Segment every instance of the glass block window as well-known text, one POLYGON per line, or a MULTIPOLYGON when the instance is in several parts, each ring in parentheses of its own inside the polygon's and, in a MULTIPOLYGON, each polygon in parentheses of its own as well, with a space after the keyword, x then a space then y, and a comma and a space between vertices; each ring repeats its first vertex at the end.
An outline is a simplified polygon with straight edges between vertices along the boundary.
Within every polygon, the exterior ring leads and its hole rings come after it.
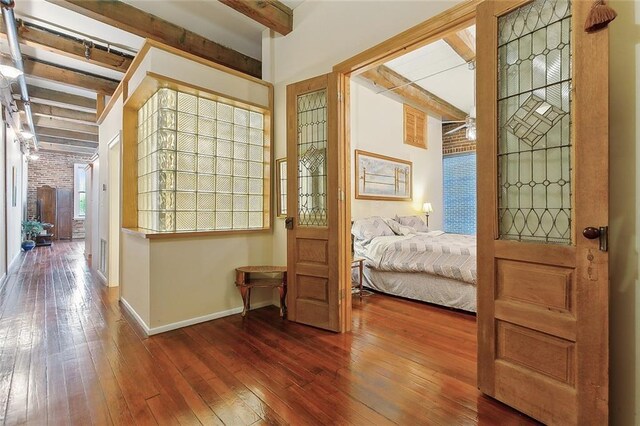
POLYGON ((327 90, 320 90, 298 96, 297 105, 298 185, 298 225, 305 227, 327 227, 327 221, 327 163, 327 90))
POLYGON ((571 195, 572 170, 571 163, 572 136, 571 131, 571 3, 563 0, 537 0, 498 19, 498 117, 499 235, 501 239, 566 244, 571 244, 571 195))
POLYGON ((264 227, 264 173, 268 159, 265 149, 264 113, 166 88, 161 88, 138 110, 138 227, 157 232, 170 232, 259 229, 264 227))
POLYGON ((476 176, 476 153, 466 153, 468 154, 452 155, 443 157, 443 181, 444 203, 444 231, 448 233, 476 235, 477 203, 476 176))

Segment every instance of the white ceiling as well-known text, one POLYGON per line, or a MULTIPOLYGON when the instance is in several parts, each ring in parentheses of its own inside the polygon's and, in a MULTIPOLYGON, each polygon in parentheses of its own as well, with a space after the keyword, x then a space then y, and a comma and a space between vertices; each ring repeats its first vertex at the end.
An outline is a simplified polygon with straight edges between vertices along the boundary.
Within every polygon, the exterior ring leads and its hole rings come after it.
MULTIPOLYGON (((471 70, 462 58, 443 40, 439 40, 388 62, 385 65, 430 92, 469 114, 474 104, 474 77, 475 71, 471 70)), ((469 29, 475 36, 475 26, 469 29)))

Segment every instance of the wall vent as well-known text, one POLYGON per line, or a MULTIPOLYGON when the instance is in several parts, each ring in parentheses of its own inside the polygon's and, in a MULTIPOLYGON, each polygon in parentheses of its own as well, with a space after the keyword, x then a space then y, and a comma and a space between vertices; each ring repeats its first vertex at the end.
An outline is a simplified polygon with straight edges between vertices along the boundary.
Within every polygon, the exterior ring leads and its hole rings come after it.
POLYGON ((98 270, 105 276, 106 276, 107 266, 107 242, 105 239, 101 239, 100 242, 99 262, 98 266, 98 270))

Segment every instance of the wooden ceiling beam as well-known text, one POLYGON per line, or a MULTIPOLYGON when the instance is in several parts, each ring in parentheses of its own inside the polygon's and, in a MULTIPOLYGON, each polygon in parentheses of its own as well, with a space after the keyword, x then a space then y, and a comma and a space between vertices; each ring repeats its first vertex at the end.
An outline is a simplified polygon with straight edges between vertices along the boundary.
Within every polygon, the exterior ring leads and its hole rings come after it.
MULTIPOLYGON (((25 75, 31 76, 57 82, 62 84, 79 87, 91 91, 108 95, 112 95, 119 83, 118 81, 92 74, 78 71, 30 58, 23 58, 25 75)), ((6 57, 2 57, 0 63, 7 65, 12 65, 12 61, 6 57)))
POLYGON ((251 75, 260 78, 262 65, 260 61, 217 43, 184 28, 171 23, 120 1, 63 0, 46 0, 52 3, 128 32, 163 43, 168 45, 251 75))
MULTIPOLYGON (((92 45, 87 46, 83 41, 67 35, 53 32, 43 28, 22 22, 18 22, 18 33, 21 44, 59 54, 75 59, 86 61, 90 63, 124 73, 126 72, 133 59, 132 56, 114 52, 92 45)), ((0 20, 0 25, 1 37, 6 38, 6 30, 4 22, 0 20)))
MULTIPOLYGON (((96 100, 85 97, 54 90, 39 87, 32 85, 27 85, 28 92, 32 102, 37 103, 55 102, 66 105, 94 110, 97 109, 96 100)), ((16 99, 20 99, 19 93, 13 95, 16 99)))
MULTIPOLYGON (((70 153, 83 154, 92 155, 97 151, 97 147, 87 147, 75 146, 66 144, 62 144, 47 142, 39 141, 39 147, 41 151, 50 151, 70 153)), ((37 167, 36 165, 32 167, 37 167)))
MULTIPOLYGON (((91 124, 95 124, 96 120, 96 114, 59 107, 35 103, 31 102, 32 113, 35 115, 51 117, 91 124)), ((22 101, 17 101, 18 108, 24 111, 24 106, 22 101)))
POLYGON ((475 37, 468 28, 457 32, 449 34, 442 39, 467 63, 475 61, 476 53, 476 44, 475 37))
POLYGON ((245 15, 250 18, 282 35, 288 35, 293 29, 293 10, 281 2, 277 0, 219 0, 220 2, 245 15))
POLYGON ((449 120, 464 120, 468 114, 463 111, 414 83, 411 83, 408 79, 387 67, 383 65, 360 74, 360 76, 369 80, 379 87, 388 90, 393 89, 392 92, 401 97, 407 103, 412 104, 420 108, 449 120))
POLYGON ((71 146, 91 148, 98 148, 98 143, 82 141, 66 139, 47 136, 42 136, 38 136, 39 141, 71 146))
POLYGON ((38 137, 43 136, 53 137, 57 138, 87 142, 98 143, 99 139, 97 134, 93 134, 60 129, 51 128, 45 127, 36 127, 36 133, 38 137))
POLYGON ((49 116, 42 116, 34 115, 34 123, 36 127, 70 131, 75 132, 84 133, 98 137, 99 129, 97 125, 86 124, 57 118, 49 116))

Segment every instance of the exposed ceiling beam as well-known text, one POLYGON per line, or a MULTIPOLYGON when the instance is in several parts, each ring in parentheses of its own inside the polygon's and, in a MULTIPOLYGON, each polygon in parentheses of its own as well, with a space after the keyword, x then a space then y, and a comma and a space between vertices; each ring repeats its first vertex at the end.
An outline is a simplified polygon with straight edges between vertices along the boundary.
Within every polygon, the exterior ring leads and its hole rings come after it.
MULTIPOLYGON (((114 92, 119 83, 118 81, 92 74, 82 72, 37 60, 29 58, 23 58, 25 75, 46 79, 68 85, 75 86, 99 93, 110 95, 114 92)), ((7 65, 11 65, 11 60, 2 56, 1 63, 7 65)))
POLYGON ((443 37, 443 39, 466 63, 475 61, 476 53, 476 44, 475 37, 468 28, 443 37))
POLYGON ((90 155, 95 153, 97 151, 97 147, 86 147, 74 146, 66 144, 62 144, 47 142, 40 142, 40 151, 51 151, 71 153, 86 154, 90 155))
POLYGON ((280 34, 285 35, 289 34, 293 29, 293 10, 278 0, 218 0, 222 3, 243 14, 280 34))
POLYGON ((205 38, 193 32, 129 5, 120 1, 63 0, 46 0, 52 3, 76 12, 96 20, 142 37, 152 39, 179 49, 243 72, 256 77, 261 77, 261 61, 255 59, 205 38))
MULTIPOLYGON (((37 86, 27 85, 30 97, 34 103, 41 103, 54 102, 66 105, 94 110, 96 110, 96 100, 85 97, 49 89, 42 88, 37 86)), ((20 99, 20 95, 15 93, 13 98, 20 99)))
MULTIPOLYGON (((81 122, 89 124, 94 124, 96 121, 96 115, 93 113, 84 112, 65 108, 42 104, 32 103, 31 106, 33 114, 42 116, 46 116, 81 122)), ((24 105, 20 100, 16 103, 20 109, 24 109, 24 105)))
POLYGON ((98 144, 97 143, 81 141, 65 139, 53 137, 45 136, 39 136, 39 139, 42 139, 43 142, 46 142, 60 144, 65 144, 71 146, 83 147, 90 148, 97 148, 98 144))
POLYGON ((99 139, 97 134, 84 133, 67 130, 57 129, 45 127, 36 127, 36 133, 40 136, 56 137, 57 138, 72 140, 88 142, 97 143, 99 139))
POLYGON ((94 125, 70 121, 49 116, 40 116, 36 115, 34 118, 34 123, 36 127, 45 128, 64 130, 75 132, 86 133, 92 135, 98 136, 99 129, 97 125, 94 125))
MULTIPOLYGON (((18 27, 18 31, 20 43, 25 45, 70 57, 76 59, 83 60, 96 65, 108 68, 125 73, 132 61, 133 57, 105 49, 83 41, 67 35, 55 32, 27 23, 19 22, 18 27)), ((6 31, 4 23, 0 22, 0 36, 6 38, 6 31)))
POLYGON ((402 98, 407 102, 441 117, 452 120, 464 120, 468 114, 463 111, 407 79, 403 76, 383 65, 365 72, 359 75, 369 80, 376 85, 385 89, 394 89, 393 92, 402 98))

